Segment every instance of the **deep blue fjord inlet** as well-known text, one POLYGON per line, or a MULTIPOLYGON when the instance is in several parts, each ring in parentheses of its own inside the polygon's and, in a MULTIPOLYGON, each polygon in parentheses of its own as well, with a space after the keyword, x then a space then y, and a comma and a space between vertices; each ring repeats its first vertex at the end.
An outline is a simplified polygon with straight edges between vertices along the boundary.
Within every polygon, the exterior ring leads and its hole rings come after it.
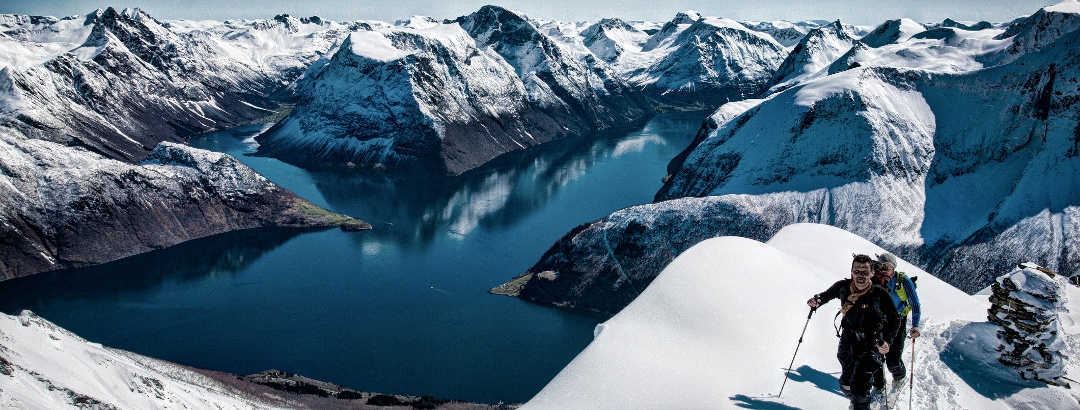
POLYGON ((309 171, 269 158, 244 155, 257 148, 252 137, 265 127, 251 126, 209 134, 191 141, 192 146, 232 154, 271 180, 324 207, 368 221, 374 226, 371 231, 260 229, 228 233, 94 267, 45 273, 0 283, 0 309, 11 315, 27 308, 93 342, 191 366, 242 374, 271 369, 283 370, 361 390, 391 394, 424 395, 489 403, 526 401, 535 394, 589 343, 598 319, 490 294, 486 291, 525 271, 560 237, 577 225, 601 218, 621 208, 650 202, 661 184, 667 162, 689 144, 707 112, 665 113, 633 128, 562 140, 499 158, 460 177, 401 176, 374 172, 309 171))

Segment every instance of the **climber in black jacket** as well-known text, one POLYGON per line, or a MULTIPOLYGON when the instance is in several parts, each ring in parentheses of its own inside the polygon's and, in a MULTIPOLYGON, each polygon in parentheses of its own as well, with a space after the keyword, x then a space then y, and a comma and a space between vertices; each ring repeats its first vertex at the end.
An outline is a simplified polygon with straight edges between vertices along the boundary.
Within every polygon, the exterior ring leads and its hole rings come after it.
POLYGON ((839 281, 823 292, 816 295, 806 302, 813 309, 834 299, 841 299, 841 332, 837 355, 842 367, 842 373, 839 379, 841 390, 850 397, 854 410, 869 410, 871 401, 870 393, 875 371, 881 369, 882 355, 889 351, 888 339, 892 341, 899 327, 900 319, 888 291, 872 282, 875 261, 867 255, 855 255, 851 267, 851 278, 839 281))

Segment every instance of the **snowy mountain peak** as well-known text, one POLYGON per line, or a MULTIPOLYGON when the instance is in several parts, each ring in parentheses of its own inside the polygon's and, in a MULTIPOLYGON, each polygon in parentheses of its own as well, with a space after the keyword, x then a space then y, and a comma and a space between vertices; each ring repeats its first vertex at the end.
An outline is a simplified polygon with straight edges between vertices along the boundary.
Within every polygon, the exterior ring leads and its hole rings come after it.
POLYGON ((250 23, 250 26, 256 30, 272 30, 279 27, 290 33, 298 33, 302 30, 304 25, 308 25, 323 26, 331 24, 331 23, 317 16, 306 17, 300 18, 294 17, 288 14, 279 14, 271 19, 261 20, 257 20, 250 23))
POLYGON ((357 56, 379 61, 386 62, 403 58, 411 54, 407 51, 398 49, 385 34, 377 31, 361 31, 350 34, 342 44, 341 49, 350 51, 357 56))
POLYGON ((1055 5, 1042 8, 1030 16, 1019 20, 1010 25, 1006 30, 995 38, 1000 39, 1012 39, 1012 43, 1007 50, 1011 55, 1017 56, 1033 52, 1057 40, 1067 34, 1080 29, 1080 3, 1072 0, 1065 0, 1055 5))
POLYGON ((438 26, 441 22, 432 17, 416 15, 406 20, 401 20, 395 21, 394 25, 396 26, 419 29, 423 29, 432 28, 438 26))
POLYGON ((612 19, 604 19, 582 31, 580 35, 583 39, 583 44, 595 55, 605 61, 612 62, 616 60, 628 50, 639 52, 650 36, 646 33, 639 30, 623 20, 616 18, 612 19))
POLYGON ((552 53, 561 54, 561 49, 551 40, 542 34, 527 18, 520 14, 501 7, 488 5, 467 16, 463 16, 453 21, 457 23, 479 43, 492 47, 512 65, 519 69, 520 76, 526 74, 544 58, 544 54, 552 53), (539 56, 531 57, 528 49, 539 46, 543 51, 539 56))
POLYGON ((964 30, 973 31, 983 30, 988 29, 995 26, 991 23, 986 21, 982 21, 975 23, 968 24, 966 23, 956 21, 950 18, 946 18, 940 25, 940 27, 957 28, 964 30))
POLYGON ((291 16, 287 14, 279 14, 274 17, 273 20, 283 25, 287 29, 292 32, 299 31, 298 26, 303 23, 298 18, 291 16))
POLYGON ((125 16, 134 20, 140 20, 144 18, 152 18, 141 10, 142 9, 135 7, 137 8, 125 8, 119 13, 125 16))
POLYGON ((156 68, 164 70, 184 70, 174 66, 184 53, 188 43, 162 25, 162 23, 144 13, 138 9, 125 9, 121 12, 117 12, 114 8, 109 7, 97 18, 94 30, 87 39, 86 46, 101 47, 114 40, 140 59, 156 68))
POLYGON ((803 37, 777 69, 773 77, 772 83, 779 86, 772 89, 770 93, 779 91, 790 87, 800 82, 819 76, 828 75, 822 71, 851 49, 857 40, 838 20, 832 23, 812 29, 803 37))
POLYGON ((861 42, 872 48, 878 48, 888 44, 902 43, 916 34, 926 30, 925 26, 910 19, 904 18, 902 19, 890 20, 880 25, 871 32, 862 38, 861 42))
POLYGON ((1042 9, 1049 12, 1072 13, 1076 14, 1080 14, 1080 1, 1076 0, 1061 0, 1060 2, 1054 5, 1048 6, 1042 9))
POLYGON ((691 24, 666 24, 662 30, 651 37, 640 50, 650 58, 620 62, 631 83, 639 84, 661 104, 682 107, 715 107, 727 102, 753 97, 763 91, 785 54, 784 48, 769 35, 752 30, 733 20, 717 18, 701 18, 691 24))
POLYGON ((680 35, 685 29, 699 20, 702 16, 696 12, 691 11, 677 13, 674 19, 664 24, 657 33, 653 34, 643 46, 641 51, 651 51, 660 48, 670 46, 676 36, 680 35))
POLYGON ((696 11, 692 10, 687 10, 682 12, 677 13, 674 19, 670 21, 670 24, 691 24, 699 20, 703 17, 701 14, 696 11))
POLYGON ((584 59, 548 36, 520 14, 495 6, 485 6, 475 13, 426 28, 396 26, 353 33, 326 65, 315 65, 298 85, 300 101, 292 115, 259 137, 260 150, 304 163, 345 164, 383 168, 420 166, 423 170, 459 174, 506 152, 596 128, 607 128, 636 118, 648 109, 621 79, 608 72, 607 66, 590 55, 584 59), (301 124, 322 123, 321 130, 301 124), (342 106, 342 100, 357 102, 342 106))

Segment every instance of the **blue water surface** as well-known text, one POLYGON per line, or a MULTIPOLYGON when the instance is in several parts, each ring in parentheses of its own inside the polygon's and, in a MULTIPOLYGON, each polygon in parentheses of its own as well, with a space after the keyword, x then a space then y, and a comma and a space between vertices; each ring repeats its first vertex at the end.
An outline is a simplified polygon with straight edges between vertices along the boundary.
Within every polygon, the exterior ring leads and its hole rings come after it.
POLYGON ((232 154, 272 181, 321 206, 368 221, 374 229, 362 232, 268 228, 227 233, 94 267, 45 273, 0 283, 0 310, 11 315, 27 308, 89 340, 194 367, 249 374, 275 368, 361 390, 393 394, 424 395, 481 402, 524 402, 534 395, 591 341, 592 329, 602 318, 568 312, 486 292, 529 268, 560 237, 579 224, 593 221, 624 207, 651 202, 662 181, 668 161, 689 144, 706 113, 663 113, 634 128, 563 140, 500 157, 481 168, 457 177, 404 176, 372 171, 309 171, 269 158, 248 155, 258 147, 253 137, 266 126, 250 126, 205 135, 190 142, 197 147, 232 154))

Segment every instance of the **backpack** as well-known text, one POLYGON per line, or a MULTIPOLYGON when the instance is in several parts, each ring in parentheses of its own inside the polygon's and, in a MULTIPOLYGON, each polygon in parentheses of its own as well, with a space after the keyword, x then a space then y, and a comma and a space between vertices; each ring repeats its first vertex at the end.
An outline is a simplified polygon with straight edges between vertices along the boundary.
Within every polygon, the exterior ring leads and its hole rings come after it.
MULTIPOLYGON (((905 272, 896 271, 896 277, 898 285, 898 289, 896 289, 896 294, 901 302, 905 303, 905 308, 899 312, 901 316, 907 316, 912 309, 912 307, 908 302, 908 291, 905 287, 905 282, 903 279, 907 276, 905 272)), ((915 290, 917 288, 917 276, 911 276, 910 278, 915 290)))

